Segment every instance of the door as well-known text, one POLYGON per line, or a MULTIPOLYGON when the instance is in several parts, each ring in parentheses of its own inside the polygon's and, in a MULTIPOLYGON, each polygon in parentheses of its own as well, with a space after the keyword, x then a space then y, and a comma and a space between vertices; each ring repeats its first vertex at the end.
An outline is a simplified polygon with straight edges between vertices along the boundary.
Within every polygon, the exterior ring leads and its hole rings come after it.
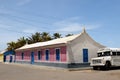
POLYGON ((34 64, 34 52, 31 52, 31 64, 34 64))
POLYGON ((4 55, 4 62, 6 62, 6 55, 4 55))
POLYGON ((88 49, 83 49, 83 62, 88 62, 88 49))
POLYGON ((11 63, 13 58, 11 54, 10 56, 10 61, 9 62, 11 63))

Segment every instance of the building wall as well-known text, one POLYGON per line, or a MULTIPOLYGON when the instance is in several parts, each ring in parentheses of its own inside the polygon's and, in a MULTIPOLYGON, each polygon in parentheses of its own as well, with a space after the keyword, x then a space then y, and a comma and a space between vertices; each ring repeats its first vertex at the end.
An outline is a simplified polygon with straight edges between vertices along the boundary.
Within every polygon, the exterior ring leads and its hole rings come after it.
POLYGON ((3 54, 0 54, 0 62, 3 62, 3 54))
POLYGON ((26 61, 30 61, 31 57, 30 59, 30 51, 29 50, 25 50, 23 51, 17 51, 15 57, 16 61, 19 61, 20 60, 21 62, 22 58, 22 53, 24 53, 24 60, 26 61))
POLYGON ((90 59, 97 56, 97 54, 96 54, 99 48, 103 48, 106 46, 103 46, 97 43, 90 37, 88 37, 90 36, 86 33, 83 34, 83 33, 79 36, 81 37, 79 37, 74 40, 70 42, 69 41, 67 45, 68 47, 68 51, 67 51, 69 55, 68 54, 69 58, 69 63, 84 63, 83 60, 83 49, 88 49, 88 64, 90 61, 90 59))
POLYGON ((22 50, 16 51, 16 61, 27 61, 30 62, 31 60, 31 52, 34 52, 34 62, 53 62, 57 63, 58 62, 66 62, 67 60, 66 50, 66 46, 56 46, 52 47, 45 47, 43 48, 39 47, 41 48, 37 48, 22 50), (55 50, 59 48, 60 50, 60 61, 57 61, 56 58, 56 51, 55 50), (48 49, 50 53, 49 56, 49 60, 47 61, 46 58, 45 50, 48 49), (38 51, 41 51, 41 55, 40 60, 38 58, 38 51), (22 53, 24 53, 24 59, 22 60, 22 53))
POLYGON ((12 54, 6 56, 6 62, 14 62, 15 58, 14 55, 10 55, 12 54), (12 57, 12 59, 9 58, 12 57))

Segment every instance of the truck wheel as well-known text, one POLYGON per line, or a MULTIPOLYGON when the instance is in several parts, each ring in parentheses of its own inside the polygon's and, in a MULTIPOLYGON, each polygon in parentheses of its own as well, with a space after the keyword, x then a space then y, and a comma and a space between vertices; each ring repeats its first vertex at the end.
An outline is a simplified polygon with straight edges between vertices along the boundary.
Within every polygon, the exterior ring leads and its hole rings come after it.
POLYGON ((110 62, 106 62, 105 66, 105 70, 109 70, 111 66, 111 63, 110 62))

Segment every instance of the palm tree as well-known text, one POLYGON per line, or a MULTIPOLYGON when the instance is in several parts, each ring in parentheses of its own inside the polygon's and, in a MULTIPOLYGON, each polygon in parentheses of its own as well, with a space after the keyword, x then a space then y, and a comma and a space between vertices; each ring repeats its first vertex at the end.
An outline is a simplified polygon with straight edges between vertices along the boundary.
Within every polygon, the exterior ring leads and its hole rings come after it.
POLYGON ((53 39, 61 38, 61 34, 59 33, 54 33, 53 35, 53 39))
POLYGON ((44 32, 40 35, 42 35, 42 40, 43 42, 46 41, 52 40, 51 36, 48 34, 50 33, 44 32))
POLYGON ((74 35, 72 34, 67 34, 66 37, 74 35))
POLYGON ((26 43, 26 39, 23 37, 22 37, 19 39, 18 40, 16 44, 17 49, 18 48, 25 45, 26 43))
POLYGON ((7 43, 8 47, 7 49, 10 50, 16 49, 16 43, 12 41, 12 42, 7 43))
MULTIPOLYGON (((31 37, 25 38, 26 37, 21 37, 21 38, 16 41, 18 42, 12 42, 14 41, 7 43, 8 47, 7 49, 10 50, 16 49, 25 45, 28 40, 28 42, 29 44, 39 42, 47 41, 52 40, 52 37, 48 34, 50 33, 44 32, 42 32, 42 34, 38 32, 36 32, 36 33, 31 35, 31 37)), ((59 38, 61 38, 61 34, 57 33, 54 33, 53 35, 54 39, 59 38)))
POLYGON ((28 41, 31 45, 31 43, 41 42, 42 41, 41 34, 38 32, 37 31, 34 35, 33 33, 31 37, 28 37, 28 41))

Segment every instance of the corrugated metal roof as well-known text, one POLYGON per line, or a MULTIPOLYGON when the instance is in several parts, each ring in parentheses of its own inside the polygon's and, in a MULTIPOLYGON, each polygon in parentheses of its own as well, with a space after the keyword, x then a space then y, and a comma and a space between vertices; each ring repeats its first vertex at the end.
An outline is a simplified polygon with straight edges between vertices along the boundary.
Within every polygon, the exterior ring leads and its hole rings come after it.
POLYGON ((82 34, 76 34, 78 35, 68 36, 70 37, 60 38, 56 39, 44 42, 40 42, 32 44, 28 44, 20 48, 19 48, 15 50, 20 50, 25 49, 37 47, 44 46, 52 45, 57 44, 67 43, 68 41, 72 41, 73 40, 82 34))

